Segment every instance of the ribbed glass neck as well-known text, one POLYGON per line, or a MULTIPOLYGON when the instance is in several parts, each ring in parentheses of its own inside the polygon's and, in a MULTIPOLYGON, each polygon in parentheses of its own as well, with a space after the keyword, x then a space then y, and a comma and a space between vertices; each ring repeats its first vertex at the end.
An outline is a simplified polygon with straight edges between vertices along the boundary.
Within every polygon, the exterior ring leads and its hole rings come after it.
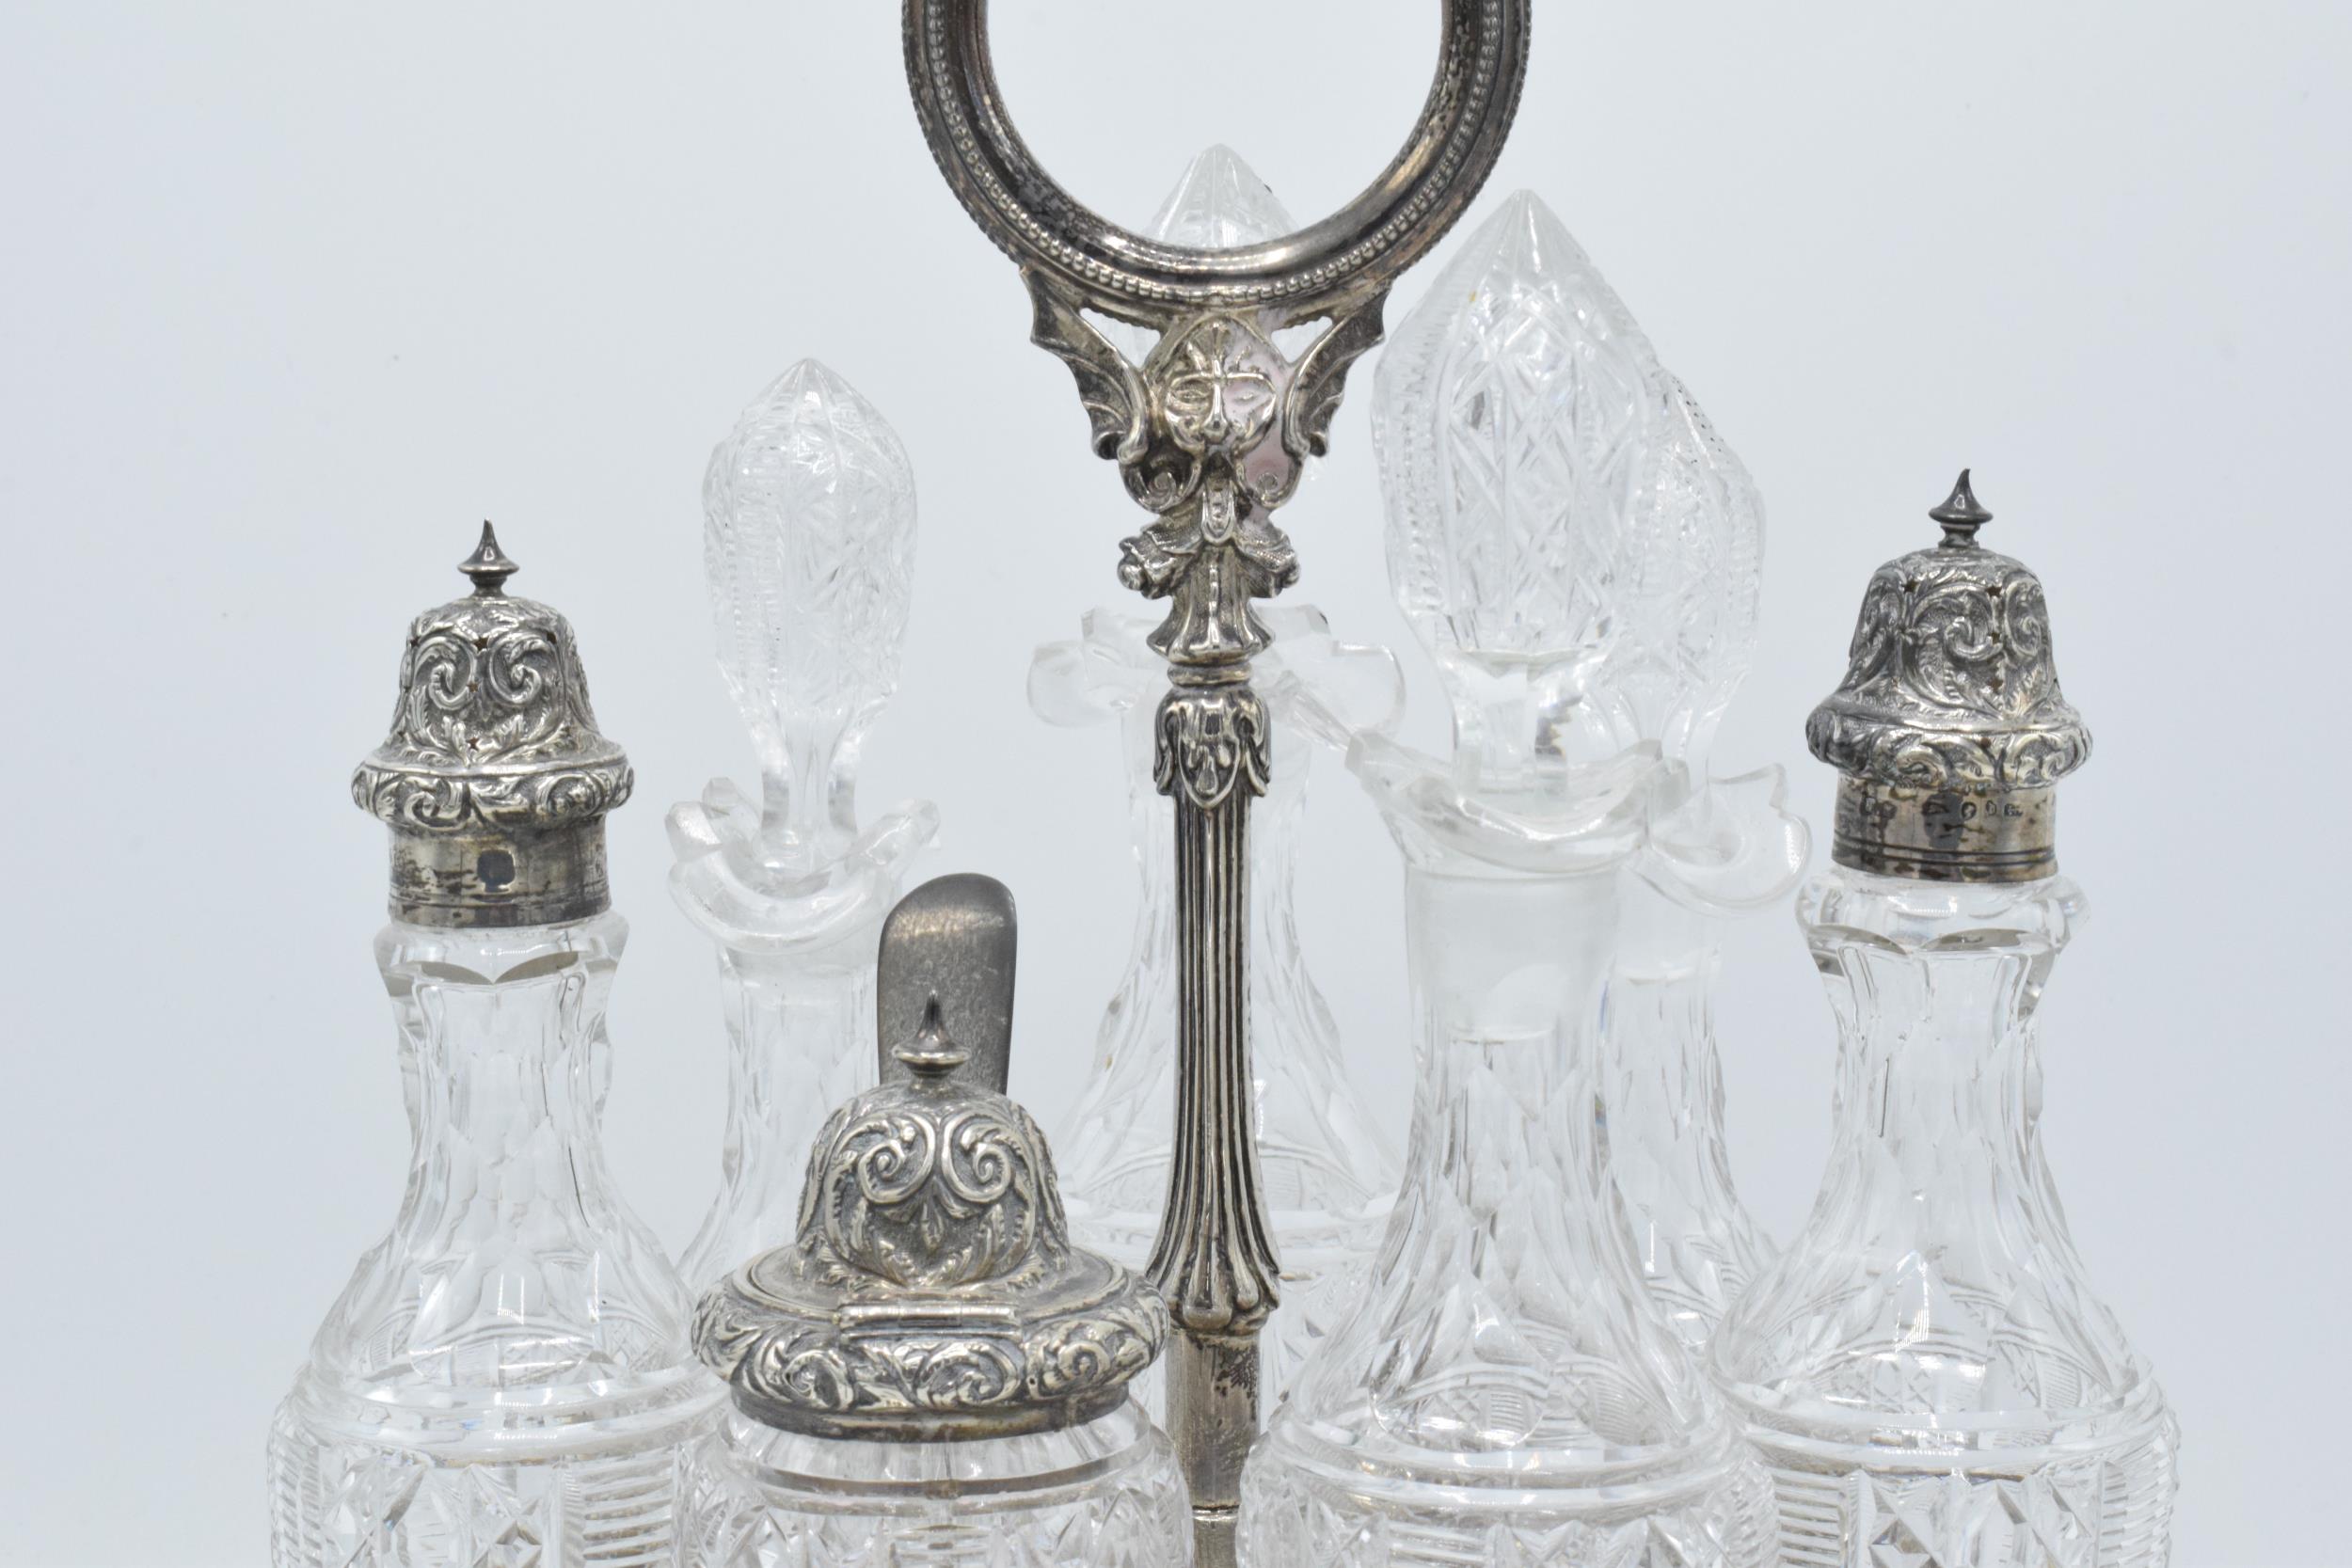
POLYGON ((1884 1201, 1900 1205, 1899 1230, 1927 1241, 1973 1225, 2032 1184, 2039 1159, 2040 1075, 2033 1016, 2049 972, 2086 911, 2078 888, 2058 879, 2004 888, 1925 883, 1839 869, 1810 881, 1800 895, 1798 913, 1837 1018, 1840 1041, 1832 1167, 1845 1166, 1884 1201))
POLYGON ((400 1027, 415 1147, 406 1188, 389 1237, 367 1256, 313 1343, 314 1369, 333 1380, 390 1398, 408 1386, 459 1390, 585 1384, 621 1372, 683 1365, 689 1300, 657 1242, 615 1196, 600 1144, 601 1100, 610 1060, 604 1009, 628 927, 612 912, 564 926, 454 931, 393 923, 379 935, 376 954, 400 1027))

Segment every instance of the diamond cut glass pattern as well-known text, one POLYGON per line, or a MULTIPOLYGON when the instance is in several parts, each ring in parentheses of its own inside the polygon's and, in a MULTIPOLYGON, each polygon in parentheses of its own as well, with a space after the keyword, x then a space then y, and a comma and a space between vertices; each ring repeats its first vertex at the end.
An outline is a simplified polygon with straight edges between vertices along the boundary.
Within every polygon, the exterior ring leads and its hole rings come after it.
POLYGON ((707 1424, 721 1393, 685 1346, 689 1299, 656 1242, 613 1194, 598 1147, 605 1003, 627 927, 609 913, 562 926, 468 931, 390 925, 377 945, 410 1065, 413 1160, 406 1194, 390 1235, 362 1259, 274 1421, 267 1447, 277 1568, 410 1568, 667 1564, 676 1453, 707 1424))
POLYGON ((1455 711, 1454 757, 1430 758, 1375 734, 1357 736, 1348 758, 1403 850, 1417 1093, 1405 1178, 1375 1262, 1248 1458, 1238 1538, 1248 1566, 1520 1563, 1760 1568, 1770 1547, 1771 1485, 1683 1345, 1651 1306, 1604 1163, 1599 1032, 1624 880, 1643 854, 1663 774, 1655 743, 1585 762, 1570 747, 1578 703, 1612 646, 1613 600, 1658 420, 1656 364, 1629 317, 1549 213, 1523 195, 1475 233, 1403 328, 1381 371, 1376 430, 1389 510, 1391 591, 1438 663, 1455 711))
POLYGON ((1079 1427, 1010 1437, 915 1444, 816 1438, 769 1429, 735 1414, 687 1456, 680 1469, 679 1568, 1189 1568, 1192 1528, 1189 1504, 1172 1449, 1131 1398, 1122 1407, 1079 1427))
POLYGON ((1769 1245, 1736 1198, 1724 1143, 1722 1076, 1714 1033, 1713 989, 1720 965, 1720 914, 1779 898, 1802 873, 1810 845, 1802 825, 1779 809, 1779 769, 1723 782, 1708 776, 1713 733, 1751 662, 1758 626, 1763 504, 1746 470, 1677 377, 1661 370, 1654 391, 1660 416, 1644 460, 1621 568, 1610 596, 1615 640, 1588 690, 1586 724, 1597 751, 1654 742, 1670 767, 1648 852, 1632 867, 1626 890, 1626 930, 1609 989, 1603 1037, 1605 1114, 1613 1180, 1622 1198, 1645 1281, 1687 1344, 1696 1352, 1770 1253, 1769 1245))
POLYGON ((839 847, 856 832, 850 789, 861 735, 894 689, 911 599, 916 507, 912 466, 898 436, 882 416, 848 383, 816 360, 802 360, 755 400, 712 455, 705 479, 706 560, 723 672, 755 741, 765 785, 761 832, 767 856, 796 870, 839 847))
POLYGON ((1622 571, 1610 597, 1616 640, 1593 689, 1593 699, 1620 745, 1657 739, 1668 759, 1683 762, 1702 784, 1714 730, 1753 661, 1761 595, 1763 505, 1751 476, 1678 377, 1661 370, 1653 394, 1658 417, 1630 514, 1622 571))
POLYGON ((1248 1464, 1241 1527, 1244 1563, 1262 1568, 1303 1560, 1360 1568, 1401 1563, 1761 1564, 1769 1537, 1770 1487, 1677 1340, 1650 1308, 1606 1185, 1593 1108, 1599 989, 1611 948, 1618 868, 1603 851, 1586 868, 1528 873, 1434 842, 1391 815, 1407 854, 1408 950, 1421 1077, 1404 1188, 1361 1295, 1312 1355, 1248 1464))
POLYGON ((2169 1560, 2177 1429, 2148 1367, 2090 1289, 2058 1201, 2039 1133, 2041 1078, 2034 1010, 2052 966, 2085 913, 2080 891, 2063 878, 1993 886, 1910 881, 1837 867, 1807 883, 1798 911, 1839 1022, 1840 1064, 1830 1165, 1808 1222, 1723 1323, 1708 1362, 1775 1474, 1783 1561, 1809 1568, 1871 1568, 1894 1562, 1948 1568, 2153 1568, 2169 1560))
POLYGON ((1659 415, 1654 390, 1661 374, 1652 348, 1617 296, 1552 214, 1531 193, 1518 193, 1470 237, 1383 352, 1375 379, 1374 420, 1386 506, 1389 575, 1401 610, 1446 674, 1459 746, 1501 783, 1512 782, 1557 752, 1586 677, 1610 647, 1613 592, 1659 415))
MULTIPOLYGON (((1279 238, 1294 231, 1297 225, 1271 188, 1234 150, 1222 145, 1213 145, 1195 156, 1142 231, 1147 237, 1183 245, 1209 249, 1231 249, 1279 238)), ((1132 363, 1142 365, 1157 343, 1156 333, 1126 323, 1104 321, 1109 339, 1132 363)))
POLYGON ((875 1081, 874 942, 914 856, 931 840, 938 818, 929 802, 903 802, 861 830, 853 803, 855 768, 865 734, 893 692, 911 604, 915 519, 913 469, 888 422, 847 383, 815 360, 801 360, 761 393, 712 453, 705 481, 705 562, 723 673, 744 717, 763 774, 756 803, 723 778, 669 814, 673 894, 684 913, 717 945, 731 1069, 720 1192, 680 1260, 688 1283, 698 1291, 792 1233, 804 1152, 827 1108, 875 1081))

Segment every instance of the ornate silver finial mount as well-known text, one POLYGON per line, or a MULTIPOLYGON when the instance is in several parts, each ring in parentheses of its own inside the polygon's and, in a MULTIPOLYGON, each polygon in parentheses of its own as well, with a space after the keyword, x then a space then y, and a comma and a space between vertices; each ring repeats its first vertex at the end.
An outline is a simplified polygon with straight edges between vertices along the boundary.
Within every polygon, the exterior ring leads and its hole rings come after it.
MULTIPOLYGON (((1046 1138, 1023 1107, 974 1080, 970 1056, 951 1038, 940 992, 931 990, 918 1030, 897 1050, 908 1071, 845 1103, 828 1120, 812 1152, 796 1240, 748 1263, 702 1300, 694 1331, 698 1355, 730 1384, 739 1409, 770 1426, 832 1436, 919 1441, 998 1436, 1066 1426, 1107 1413, 1159 1352, 1167 1319, 1151 1289, 1125 1269, 1071 1244, 1046 1138)), ((881 984, 887 990, 969 961, 969 931, 993 929, 1011 901, 999 883, 965 875, 912 893, 921 915, 883 939, 881 984), (969 900, 965 920, 946 919, 956 896, 969 900)))
POLYGON ((476 549, 459 564, 459 570, 472 581, 477 597, 502 596, 505 582, 521 568, 501 551, 496 537, 493 523, 485 519, 476 549))
POLYGON ((971 1060, 971 1054, 959 1045, 946 1028, 939 995, 934 990, 928 1000, 920 1027, 914 1038, 895 1048, 896 1059, 910 1068, 920 1079, 932 1080, 946 1076, 971 1060))
POLYGON ((1947 499, 1929 512, 1929 516, 1944 529, 1944 545, 1957 548, 1973 546, 1977 531, 1994 515, 1979 504, 1973 494, 1970 469, 1963 468, 1947 499))
POLYGON ((634 778, 625 752, 597 729, 572 629, 562 615, 543 604, 504 594, 502 584, 516 569, 485 522, 480 546, 459 567, 475 584, 474 594, 423 612, 409 626, 390 733, 353 773, 353 800, 392 829, 390 909, 394 918, 414 924, 453 927, 514 927, 583 919, 610 907, 602 818, 629 797, 634 778))
POLYGON ((1841 770, 1832 858, 1856 869, 1932 880, 2018 881, 2055 873, 2055 784, 2090 755, 2090 733, 2059 688, 2042 585, 2025 564, 1975 544, 1975 533, 1993 515, 1977 501, 1965 469, 1949 499, 1929 514, 1946 531, 1941 542, 1882 565, 1867 586, 1841 687, 1809 717, 1805 732, 1813 755, 1841 770))

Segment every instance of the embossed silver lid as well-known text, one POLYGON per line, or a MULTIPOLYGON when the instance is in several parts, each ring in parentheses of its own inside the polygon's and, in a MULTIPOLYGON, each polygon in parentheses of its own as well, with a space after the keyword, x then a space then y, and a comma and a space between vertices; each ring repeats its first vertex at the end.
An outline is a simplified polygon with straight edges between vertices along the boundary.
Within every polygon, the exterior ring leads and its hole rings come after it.
POLYGON ((1932 880, 2020 881, 2055 873, 2055 784, 2089 759, 2090 731, 2059 689, 2042 586, 2028 567, 1977 544, 1977 531, 1993 517, 1973 496, 1969 472, 1963 469, 1949 498, 1928 515, 1944 529, 1941 542, 1882 565, 1867 586, 1842 685, 1809 716, 1805 732, 1813 755, 1841 770, 1832 858, 1856 869, 1932 880))
POLYGON ((877 974, 884 1029, 899 1011, 888 999, 921 992, 924 1008, 889 1052, 884 1082, 834 1110, 812 1148, 796 1239, 750 1261, 703 1297, 693 1331, 697 1355, 729 1384, 738 1409, 769 1426, 834 1437, 919 1441, 992 1437, 1071 1426, 1111 1411, 1157 1354, 1166 1331, 1165 1307, 1129 1270, 1072 1244, 1045 1136, 1026 1112, 1002 1093, 1010 1018, 1015 929, 1010 894, 994 879, 967 875, 939 879, 910 893, 884 927, 877 974))
POLYGON ((572 630, 563 616, 545 605, 505 594, 504 582, 518 570, 485 521, 477 549, 458 566, 475 586, 471 594, 423 612, 409 626, 390 734, 354 771, 354 800, 391 827, 390 908, 394 918, 420 925, 470 927, 551 924, 589 917, 610 908, 603 818, 629 797, 634 778, 625 752, 597 730, 572 630))

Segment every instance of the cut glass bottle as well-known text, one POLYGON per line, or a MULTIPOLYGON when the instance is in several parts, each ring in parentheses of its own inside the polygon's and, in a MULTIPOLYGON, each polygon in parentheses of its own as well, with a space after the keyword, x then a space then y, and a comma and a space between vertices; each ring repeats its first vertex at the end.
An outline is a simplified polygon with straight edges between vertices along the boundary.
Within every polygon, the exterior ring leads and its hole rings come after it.
POLYGON ((1623 1199, 1645 1278, 1687 1345, 1697 1352, 1771 1250, 1735 1194, 1724 1135, 1722 1074, 1714 1034, 1713 990, 1721 960, 1719 924, 1725 912, 1778 899, 1802 873, 1810 845, 1803 824, 1782 810, 1779 768, 1717 781, 1708 772, 1714 731, 1753 658, 1760 597, 1763 509, 1750 475, 1677 378, 1661 371, 1652 391, 1659 414, 1631 506, 1623 563, 1608 596, 1615 641, 1589 688, 1585 720, 1603 751, 1654 741, 1667 766, 1646 851, 1629 867, 1624 927, 1608 992, 1602 1037, 1605 1118, 1611 1175, 1623 1199))
POLYGON ((1934 513, 1947 539, 1882 567, 1866 596, 1845 682, 1807 724, 1813 752, 1841 770, 1833 865, 1800 893, 1798 913, 1840 1036, 1832 1153, 1810 1218, 1722 1323, 1708 1360, 1777 1483, 1781 1561, 1801 1568, 2154 1568, 2168 1561, 2178 1431, 2150 1369, 2090 1287, 2043 1154, 2038 1006, 2056 960, 2085 918, 2081 890, 2055 871, 2055 784, 2089 755, 2089 733, 2058 689, 2042 587, 2026 568, 1972 542, 1984 520, 1963 478, 1953 499, 1934 513))
POLYGON ((1684 1347, 1648 1299, 1602 1159, 1598 1035, 1625 868, 1643 849, 1661 771, 1654 743, 1580 762, 1570 736, 1588 681, 1610 652, 1612 607, 1653 426, 1654 357, 1621 306, 1541 204, 1522 194, 1471 236, 1396 336, 1376 377, 1375 420, 1388 503, 1391 588, 1439 668, 1455 714, 1454 756, 1430 759, 1376 735, 1358 737, 1349 763, 1381 810, 1406 858, 1407 952, 1419 1077, 1404 1186, 1359 1298, 1300 1372, 1246 1467, 1239 1542, 1250 1568, 1421 1563, 1758 1568, 1769 1546, 1770 1484, 1684 1347))
POLYGON ((568 625, 546 607, 502 594, 512 568, 485 530, 471 597, 420 616, 412 626, 392 736, 358 770, 355 795, 393 828, 393 915, 375 947, 398 1023, 413 1143, 407 1188, 389 1235, 365 1255, 320 1330, 268 1436, 274 1562, 280 1568, 418 1568, 532 1561, 545 1568, 669 1562, 677 1453, 711 1421, 720 1393, 687 1348, 690 1296, 656 1241, 615 1194, 599 1148, 606 1003, 627 930, 605 896, 602 815, 628 794, 628 760, 596 731, 568 625))
POLYGON ((698 1290, 792 1233, 798 1177, 823 1110, 872 1081, 875 1015, 871 971, 876 936, 910 862, 936 831, 936 813, 928 802, 904 802, 861 831, 854 808, 855 768, 865 736, 894 690, 911 603, 916 511, 912 466, 891 426, 850 384, 815 360, 801 360, 754 400, 712 454, 705 479, 705 561, 723 673, 747 725, 762 772, 762 797, 755 805, 725 779, 670 813, 674 897, 717 948, 731 1071, 720 1194, 680 1259, 689 1286, 698 1290))
POLYGON ((1616 583, 1661 411, 1655 390, 1661 373, 1650 344, 1617 296, 1547 206, 1522 191, 1471 234, 1382 354, 1375 381, 1375 434, 1388 518, 1386 540, 1389 577, 1399 606, 1438 665, 1453 711, 1457 762, 1493 790, 1531 787, 1572 760, 1571 734, 1587 681, 1614 642, 1616 583))

